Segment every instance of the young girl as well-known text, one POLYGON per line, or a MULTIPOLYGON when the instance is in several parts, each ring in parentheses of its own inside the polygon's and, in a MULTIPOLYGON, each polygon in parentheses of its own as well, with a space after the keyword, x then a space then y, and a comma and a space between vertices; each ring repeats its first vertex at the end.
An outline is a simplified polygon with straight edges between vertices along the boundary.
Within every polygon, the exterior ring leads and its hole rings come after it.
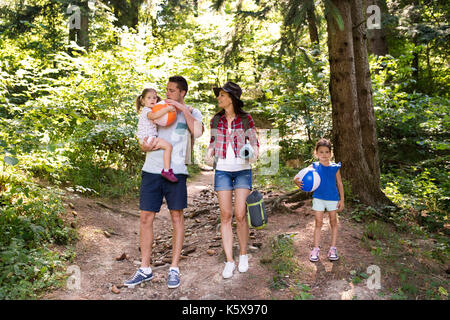
MULTIPOLYGON (((336 164, 330 161, 332 154, 332 147, 330 141, 326 139, 321 139, 316 143, 314 155, 319 161, 313 163, 310 167, 314 168, 320 176, 321 180, 319 187, 313 192, 313 204, 312 209, 315 215, 314 243, 314 247, 309 257, 310 261, 315 262, 319 260, 319 251, 320 235, 323 222, 323 216, 325 209, 329 213, 331 232, 331 247, 328 253, 328 257, 331 262, 339 259, 336 246, 337 235, 338 231, 337 222, 337 212, 344 210, 344 190, 340 172, 341 163, 336 164)), ((294 180, 295 183, 300 189, 303 184, 297 176, 294 180)))
POLYGON ((147 139, 148 144, 154 139, 156 139, 156 147, 164 150, 163 156, 164 168, 161 173, 164 178, 172 182, 177 182, 178 180, 175 176, 170 166, 172 147, 171 143, 163 139, 158 137, 157 127, 153 120, 161 117, 171 111, 176 111, 173 105, 153 113, 152 109, 155 104, 161 100, 155 89, 147 88, 143 90, 142 94, 137 97, 136 102, 136 107, 137 111, 140 115, 138 123, 138 127, 137 136, 140 143, 147 139))

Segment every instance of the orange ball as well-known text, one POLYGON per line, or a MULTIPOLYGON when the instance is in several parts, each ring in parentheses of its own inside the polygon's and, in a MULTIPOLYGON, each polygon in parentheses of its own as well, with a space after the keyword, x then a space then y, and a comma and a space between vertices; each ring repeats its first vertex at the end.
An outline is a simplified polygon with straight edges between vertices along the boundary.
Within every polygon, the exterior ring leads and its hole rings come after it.
MULTIPOLYGON (((173 111, 170 111, 163 116, 159 118, 154 120, 155 123, 160 126, 168 126, 174 123, 176 119, 177 113, 173 111)), ((153 107, 152 110, 153 113, 163 109, 169 107, 169 105, 163 102, 160 102, 153 107)))

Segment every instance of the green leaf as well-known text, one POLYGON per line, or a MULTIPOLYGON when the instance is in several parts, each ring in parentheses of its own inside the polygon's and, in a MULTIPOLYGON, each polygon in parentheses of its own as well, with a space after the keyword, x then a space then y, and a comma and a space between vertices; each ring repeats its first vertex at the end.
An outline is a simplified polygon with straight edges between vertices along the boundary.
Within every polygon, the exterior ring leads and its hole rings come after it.
POLYGON ((343 19, 340 13, 338 8, 336 7, 332 1, 328 0, 324 2, 326 2, 326 9, 335 19, 339 29, 341 30, 339 31, 343 31, 345 26, 344 23, 343 19))
POLYGON ((448 293, 446 289, 442 287, 439 287, 438 291, 443 295, 448 296, 448 293))

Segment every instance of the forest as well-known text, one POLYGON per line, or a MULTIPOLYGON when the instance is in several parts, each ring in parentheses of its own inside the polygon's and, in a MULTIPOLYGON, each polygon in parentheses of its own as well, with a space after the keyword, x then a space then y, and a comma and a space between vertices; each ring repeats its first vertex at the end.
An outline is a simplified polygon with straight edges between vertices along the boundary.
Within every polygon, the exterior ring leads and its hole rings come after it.
POLYGON ((277 132, 276 148, 262 151, 269 155, 277 152, 276 173, 263 174, 268 161, 257 161, 255 183, 259 189, 293 193, 297 188, 292 180, 298 171, 314 162, 313 149, 317 139, 324 137, 333 141, 335 162, 343 162, 342 172, 347 204, 343 214, 357 224, 374 227, 382 223, 422 239, 433 239, 433 246, 420 254, 447 267, 445 280, 430 285, 422 291, 405 285, 394 293, 401 299, 443 299, 448 299, 450 264, 450 176, 450 65, 450 2, 419 0, 119 0, 8 0, 0 2, 0 299, 38 299, 47 290, 63 285, 67 266, 76 257, 72 246, 78 238, 76 225, 67 222, 64 196, 68 192, 92 199, 129 199, 138 202, 141 171, 145 156, 139 147, 136 135, 138 117, 135 106, 136 98, 145 87, 153 87, 164 96, 168 77, 183 75, 190 85, 185 101, 202 112, 206 131, 195 143, 194 163, 188 167, 193 178, 206 167, 204 158, 209 141, 209 122, 218 109, 212 88, 233 80, 243 88, 244 109, 251 113, 260 132, 277 132))

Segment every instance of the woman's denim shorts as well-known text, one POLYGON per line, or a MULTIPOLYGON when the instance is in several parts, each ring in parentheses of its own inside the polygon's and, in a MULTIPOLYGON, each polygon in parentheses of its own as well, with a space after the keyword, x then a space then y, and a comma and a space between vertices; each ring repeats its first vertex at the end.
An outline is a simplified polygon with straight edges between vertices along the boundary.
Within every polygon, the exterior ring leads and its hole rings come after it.
POLYGON ((234 172, 230 171, 226 171, 216 170, 214 180, 214 190, 217 191, 234 190, 240 188, 252 190, 252 172, 250 168, 246 170, 236 171, 234 172))

